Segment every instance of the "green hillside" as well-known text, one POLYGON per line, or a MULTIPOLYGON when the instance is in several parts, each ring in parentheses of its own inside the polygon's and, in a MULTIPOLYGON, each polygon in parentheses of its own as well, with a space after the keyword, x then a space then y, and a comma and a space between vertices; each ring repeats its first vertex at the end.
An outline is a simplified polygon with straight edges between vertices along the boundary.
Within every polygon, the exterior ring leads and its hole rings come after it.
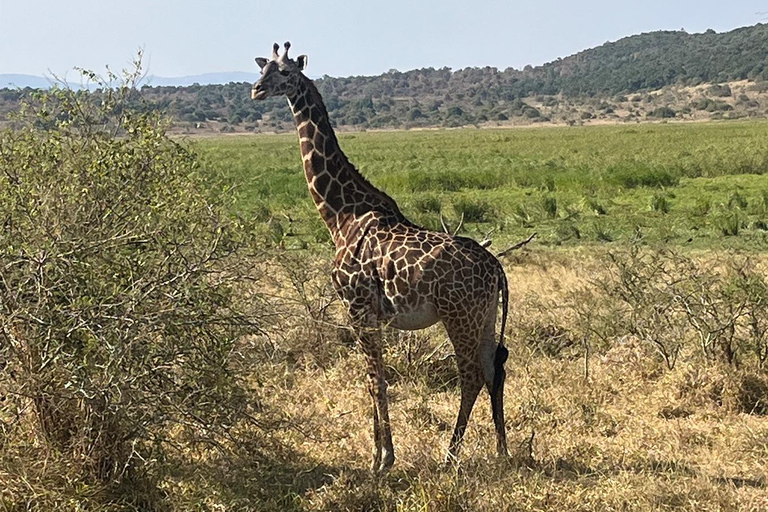
POLYGON ((655 89, 675 83, 690 85, 748 79, 761 80, 768 78, 768 25, 760 24, 719 34, 711 30, 701 34, 689 34, 683 31, 659 31, 628 37, 534 69, 519 90, 521 95, 536 92, 561 93, 568 95, 634 92, 643 89, 655 89))
MULTIPOLYGON (((632 36, 537 67, 527 67, 523 70, 479 67, 458 70, 427 68, 402 72, 395 70, 376 76, 323 77, 315 81, 326 100, 333 123, 357 129, 379 128, 448 127, 484 124, 526 124, 538 122, 579 123, 600 119, 631 121, 650 118, 703 118, 696 112, 707 111, 705 118, 765 117, 768 100, 766 81, 768 77, 768 24, 759 24, 719 34, 711 30, 701 34, 689 34, 683 31, 661 31, 632 36), (737 92, 728 88, 649 97, 643 93, 667 87, 677 88, 744 80, 751 81, 737 92)), ((167 111, 174 117, 180 129, 190 131, 280 131, 292 128, 290 114, 282 98, 255 103, 248 98, 251 84, 243 82, 223 85, 194 85, 186 87, 146 86, 141 89, 142 108, 167 111)), ((0 116, 18 106, 18 100, 30 91, 1 89, 0 94, 0 116)))

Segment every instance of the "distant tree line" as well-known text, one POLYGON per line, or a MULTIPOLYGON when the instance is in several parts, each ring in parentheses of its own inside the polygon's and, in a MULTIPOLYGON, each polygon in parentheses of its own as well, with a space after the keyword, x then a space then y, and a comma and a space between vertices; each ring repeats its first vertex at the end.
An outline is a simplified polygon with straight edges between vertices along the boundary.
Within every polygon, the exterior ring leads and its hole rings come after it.
MULTIPOLYGON (((528 66, 522 70, 487 67, 456 70, 427 68, 403 72, 392 70, 379 76, 323 77, 315 81, 324 97, 333 122, 338 125, 371 128, 437 126, 447 127, 520 118, 530 121, 547 120, 546 115, 522 99, 534 97, 590 98, 629 94, 675 84, 692 85, 749 79, 759 83, 768 79, 768 24, 760 24, 720 34, 710 30, 701 34, 689 34, 684 31, 661 31, 632 36, 537 67, 528 66)), ((135 100, 137 108, 169 112, 177 122, 196 124, 217 121, 233 129, 246 128, 282 129, 291 123, 290 113, 281 98, 259 102, 250 101, 250 83, 230 83, 225 85, 194 85, 185 87, 145 86, 135 100)), ((0 116, 11 110, 28 90, 1 89, 0 94, 0 116)), ((716 103, 692 107, 703 111, 716 108, 716 103)), ((659 110, 653 117, 669 117, 671 112, 659 110)))

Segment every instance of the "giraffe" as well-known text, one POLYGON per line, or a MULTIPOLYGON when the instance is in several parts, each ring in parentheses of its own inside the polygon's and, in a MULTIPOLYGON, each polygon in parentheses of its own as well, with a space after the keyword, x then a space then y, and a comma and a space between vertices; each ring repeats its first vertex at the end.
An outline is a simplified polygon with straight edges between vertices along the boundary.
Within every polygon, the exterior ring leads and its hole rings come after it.
POLYGON ((461 402, 447 457, 450 461, 457 458, 470 413, 484 385, 490 395, 498 455, 507 456, 507 448, 503 407, 504 365, 509 353, 503 342, 508 306, 508 285, 502 265, 492 254, 471 239, 425 229, 409 221, 392 198, 369 182, 346 157, 340 147, 321 96, 313 82, 302 73, 307 64, 307 55, 302 55, 293 60, 287 56, 291 44, 286 41, 282 55, 278 43, 274 44, 271 59, 260 57, 255 59, 261 70, 261 78, 253 85, 251 96, 254 101, 276 96, 286 96, 297 127, 304 171, 310 194, 333 239, 336 249, 331 280, 347 312, 350 325, 354 330, 365 357, 369 382, 368 389, 373 401, 373 472, 386 472, 395 461, 388 408, 387 385, 382 354, 381 326, 386 325, 403 330, 424 329, 442 320, 454 349, 460 377, 461 402), (495 331, 499 294, 502 302, 501 330, 497 344, 495 331))

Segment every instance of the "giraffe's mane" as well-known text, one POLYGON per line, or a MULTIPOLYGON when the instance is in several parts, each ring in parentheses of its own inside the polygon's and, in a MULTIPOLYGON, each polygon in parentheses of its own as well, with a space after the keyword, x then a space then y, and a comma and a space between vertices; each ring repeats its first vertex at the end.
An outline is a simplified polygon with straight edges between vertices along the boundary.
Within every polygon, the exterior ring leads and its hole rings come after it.
POLYGON ((398 206, 395 200, 383 191, 379 189, 367 179, 347 157, 341 148, 333 128, 330 122, 330 117, 328 113, 327 108, 321 94, 311 79, 302 74, 304 86, 306 87, 311 98, 312 103, 318 107, 322 116, 322 122, 327 123, 327 129, 323 132, 329 134, 333 141, 339 149, 339 153, 342 157, 345 164, 352 173, 362 184, 373 192, 382 197, 393 213, 405 219, 398 206))

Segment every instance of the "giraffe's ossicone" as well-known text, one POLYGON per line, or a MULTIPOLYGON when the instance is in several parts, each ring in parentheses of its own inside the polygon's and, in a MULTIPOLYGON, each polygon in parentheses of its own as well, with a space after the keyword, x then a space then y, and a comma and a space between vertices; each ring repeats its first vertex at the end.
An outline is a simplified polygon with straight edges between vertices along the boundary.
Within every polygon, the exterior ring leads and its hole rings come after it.
POLYGON ((349 320, 357 334, 366 357, 370 381, 369 388, 373 401, 374 471, 385 471, 395 462, 390 425, 380 331, 382 324, 408 330, 422 329, 442 320, 455 351, 461 382, 461 404, 449 451, 449 458, 457 456, 469 416, 480 390, 485 386, 490 395, 497 440, 497 452, 507 454, 503 406, 504 364, 508 353, 503 341, 508 305, 507 281, 502 266, 494 256, 473 240, 423 228, 406 219, 393 199, 372 185, 349 161, 340 148, 322 99, 314 84, 302 73, 308 62, 304 54, 294 60, 288 57, 289 43, 285 43, 285 50, 280 56, 278 44, 274 45, 271 59, 257 58, 262 75, 252 88, 252 99, 259 100, 275 96, 287 97, 298 131, 303 167, 311 196, 334 241, 336 248, 333 284, 348 312, 349 320), (495 333, 499 294, 502 300, 501 332, 497 343, 495 333))

